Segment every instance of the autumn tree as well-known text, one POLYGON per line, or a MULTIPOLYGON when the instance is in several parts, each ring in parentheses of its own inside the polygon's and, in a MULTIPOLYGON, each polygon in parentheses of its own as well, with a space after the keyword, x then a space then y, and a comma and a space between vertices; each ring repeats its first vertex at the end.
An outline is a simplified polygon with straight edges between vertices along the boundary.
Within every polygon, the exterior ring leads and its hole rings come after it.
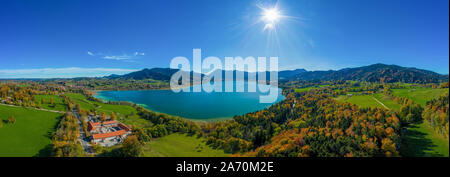
POLYGON ((112 112, 111 114, 111 118, 112 120, 116 120, 117 118, 117 114, 116 116, 115 112, 112 112))
POLYGON ((79 113, 82 109, 80 105, 81 104, 76 104, 76 106, 75 106, 78 112, 79 110, 79 113))
POLYGON ((12 124, 13 124, 17 121, 16 120, 13 116, 10 116, 9 118, 8 116, 7 123, 12 124))
POLYGON ((140 143, 138 139, 135 135, 127 137, 127 138, 122 144, 121 152, 124 157, 140 157, 143 152, 143 146, 141 142, 140 143))
POLYGON ((439 134, 448 139, 449 135, 449 96, 448 92, 443 94, 440 98, 436 99, 434 99, 428 102, 424 112, 423 113, 423 117, 428 124, 432 128, 439 134))
POLYGON ((60 122, 56 131, 53 136, 53 156, 60 157, 77 157, 84 156, 84 151, 80 143, 77 142, 79 135, 79 129, 76 117, 69 113, 66 113, 60 122))
POLYGON ((69 112, 70 111, 73 109, 73 103, 72 102, 68 102, 67 104, 69 112))
POLYGON ((106 122, 106 113, 104 112, 102 112, 100 118, 100 120, 104 122, 105 120, 106 122))
POLYGON ((50 103, 50 105, 54 105, 54 101, 52 97, 50 97, 49 105, 50 103))

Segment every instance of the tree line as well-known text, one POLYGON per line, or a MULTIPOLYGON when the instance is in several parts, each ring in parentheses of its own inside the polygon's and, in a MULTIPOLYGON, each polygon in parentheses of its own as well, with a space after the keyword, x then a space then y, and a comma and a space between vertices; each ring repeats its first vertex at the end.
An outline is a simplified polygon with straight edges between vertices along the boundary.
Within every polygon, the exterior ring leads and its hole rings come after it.
POLYGON ((423 117, 424 119, 428 124, 430 126, 439 134, 446 138, 448 141, 449 135, 449 94, 448 92, 443 94, 440 98, 429 101, 423 113, 423 117))

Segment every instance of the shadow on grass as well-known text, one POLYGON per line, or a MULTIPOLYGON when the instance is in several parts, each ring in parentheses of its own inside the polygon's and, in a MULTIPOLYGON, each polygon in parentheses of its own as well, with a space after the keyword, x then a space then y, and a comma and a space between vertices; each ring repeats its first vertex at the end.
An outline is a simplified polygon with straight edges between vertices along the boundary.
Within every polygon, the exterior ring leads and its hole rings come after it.
POLYGON ((414 129, 418 128, 418 124, 409 126, 407 131, 404 136, 402 140, 402 145, 400 149, 400 154, 405 157, 442 157, 442 155, 435 152, 434 153, 432 147, 436 147, 437 146, 433 144, 431 140, 426 138, 427 133, 420 132, 414 129))
POLYGON ((51 144, 49 144, 46 146, 38 152, 39 153, 34 156, 35 157, 51 157, 53 149, 53 145, 51 144))
MULTIPOLYGON (((53 144, 48 144, 35 155, 34 157, 51 157, 53 149, 53 144)), ((53 139, 54 134, 57 129, 59 125, 59 122, 62 120, 63 116, 61 116, 57 119, 59 119, 58 123, 55 124, 52 130, 53 131, 49 131, 43 136, 51 140, 53 139)))

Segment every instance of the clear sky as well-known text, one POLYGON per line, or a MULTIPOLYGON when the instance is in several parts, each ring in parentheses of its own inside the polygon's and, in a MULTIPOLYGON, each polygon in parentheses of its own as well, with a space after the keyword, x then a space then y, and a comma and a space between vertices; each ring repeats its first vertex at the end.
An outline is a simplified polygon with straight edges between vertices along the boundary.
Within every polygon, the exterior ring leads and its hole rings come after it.
POLYGON ((192 48, 202 48, 202 56, 217 56, 221 58, 228 56, 279 56, 279 69, 304 68, 308 70, 324 70, 367 65, 377 63, 396 64, 402 66, 422 68, 445 74, 449 73, 449 0, 282 0, 278 1, 278 10, 283 17, 277 22, 274 29, 264 30, 265 23, 260 21, 262 13, 261 7, 271 8, 277 1, 245 0, 131 0, 127 1, 105 0, 53 0, 26 1, 22 0, 1 0, 0 5, 0 78, 29 77, 55 77, 100 76, 114 73, 121 74, 144 68, 161 67, 168 67, 172 58, 178 56, 185 56, 192 59, 192 48))

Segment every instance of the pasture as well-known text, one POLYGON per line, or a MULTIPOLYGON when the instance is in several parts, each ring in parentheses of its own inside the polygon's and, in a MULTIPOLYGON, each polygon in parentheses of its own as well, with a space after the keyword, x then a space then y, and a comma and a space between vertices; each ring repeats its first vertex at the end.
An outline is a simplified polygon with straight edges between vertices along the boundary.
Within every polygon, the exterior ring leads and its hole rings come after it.
POLYGON ((28 108, 0 105, 0 121, 2 121, 2 125, 0 128, 0 157, 20 157, 43 156, 49 156, 52 142, 51 139, 51 135, 55 130, 62 114, 44 111, 28 108), (12 115, 16 120, 14 124, 6 123, 5 120, 12 115))
POLYGON ((144 148, 144 156, 149 157, 223 157, 230 156, 230 154, 226 154, 223 150, 215 149, 205 144, 206 139, 202 138, 198 138, 194 136, 190 136, 183 134, 176 133, 169 135, 151 141, 146 144, 144 148))
POLYGON ((68 109, 67 105, 63 103, 63 98, 60 97, 56 95, 35 95, 35 101, 36 105, 40 102, 44 101, 43 102, 41 105, 43 109, 46 109, 60 111, 67 111, 68 109), (50 99, 53 99, 54 104, 50 104, 50 99))
POLYGON ((449 157, 449 141, 441 136, 435 133, 431 127, 429 127, 425 122, 420 124, 410 126, 404 136, 400 150, 401 155, 407 157, 449 157))
POLYGON ((395 110, 399 110, 401 106, 401 105, 394 101, 392 97, 381 93, 377 93, 373 95, 373 97, 380 101, 382 103, 387 107, 390 109, 395 110))
POLYGON ((410 89, 392 89, 392 93, 396 96, 405 97, 412 99, 414 102, 419 104, 423 107, 427 106, 426 105, 426 102, 439 97, 446 92, 450 91, 447 87, 447 89, 442 89, 422 88, 412 88, 410 89))
POLYGON ((314 89, 321 88, 329 86, 330 85, 320 85, 316 86, 312 86, 303 88, 297 88, 296 87, 295 92, 303 92, 308 91, 314 89))
POLYGON ((342 95, 336 98, 339 101, 348 102, 356 105, 362 108, 377 107, 383 108, 384 107, 373 99, 373 96, 369 95, 354 95, 350 96, 342 95))
POLYGON ((146 120, 141 118, 137 115, 137 111, 134 107, 127 105, 121 105, 107 104, 99 102, 87 100, 87 97, 81 94, 75 93, 67 93, 66 96, 70 97, 71 100, 80 105, 82 109, 91 110, 96 110, 99 115, 102 111, 109 115, 113 112, 117 113, 118 119, 118 120, 128 125, 132 125, 140 127, 143 127, 149 123, 150 122, 146 120))

